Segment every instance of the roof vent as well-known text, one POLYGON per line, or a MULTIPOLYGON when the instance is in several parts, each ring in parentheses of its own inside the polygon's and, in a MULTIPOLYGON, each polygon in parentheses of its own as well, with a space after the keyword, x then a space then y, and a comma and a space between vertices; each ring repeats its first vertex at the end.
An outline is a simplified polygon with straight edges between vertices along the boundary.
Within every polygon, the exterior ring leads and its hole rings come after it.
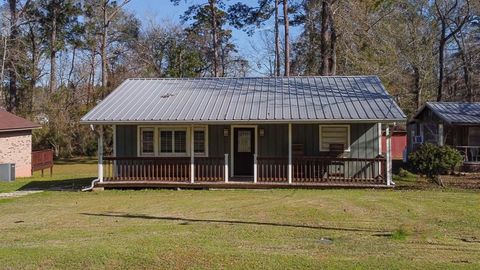
POLYGON ((161 98, 168 98, 174 96, 173 94, 169 93, 166 94, 161 96, 161 98))

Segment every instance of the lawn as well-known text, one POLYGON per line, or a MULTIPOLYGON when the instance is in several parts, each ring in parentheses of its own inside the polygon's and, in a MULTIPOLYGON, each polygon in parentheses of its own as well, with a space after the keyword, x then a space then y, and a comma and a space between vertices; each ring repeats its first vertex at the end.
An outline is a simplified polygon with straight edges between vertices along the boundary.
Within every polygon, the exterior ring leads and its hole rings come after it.
MULTIPOLYGON (((412 268, 427 269, 450 268, 480 269, 480 192, 467 190, 430 188, 425 190, 220 190, 203 191, 185 190, 110 190, 86 193, 63 191, 47 191, 16 198, 0 199, 0 269, 96 269, 100 268, 167 269, 241 269, 258 268, 273 269, 324 268, 341 269, 354 268, 408 269, 412 268)), ((20 180, 13 184, 0 183, 0 191, 36 188, 77 188, 86 183, 95 173, 95 165, 88 162, 81 164, 65 162, 55 167, 54 177, 36 177, 20 180)))

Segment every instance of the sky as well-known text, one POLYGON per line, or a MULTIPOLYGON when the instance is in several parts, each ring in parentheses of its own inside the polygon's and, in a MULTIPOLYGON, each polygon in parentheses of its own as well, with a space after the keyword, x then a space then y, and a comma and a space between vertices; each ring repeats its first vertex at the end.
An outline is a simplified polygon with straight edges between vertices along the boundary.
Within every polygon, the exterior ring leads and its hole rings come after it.
MULTIPOLYGON (((190 5, 200 3, 205 3, 206 0, 181 0, 178 6, 173 5, 170 0, 133 0, 127 4, 126 9, 135 14, 139 18, 141 19, 143 24, 148 23, 152 19, 159 23, 166 22, 175 22, 180 23, 180 17, 190 5)), ((255 53, 252 44, 258 43, 260 32, 259 34, 260 29, 256 31, 253 36, 249 36, 242 30, 233 29, 229 26, 228 28, 232 29, 232 42, 236 45, 240 55, 248 59, 255 53)), ((245 4, 255 6, 258 0, 227 0, 227 5, 241 1, 245 4)), ((293 40, 298 33, 297 29, 291 29, 291 36, 293 40)), ((264 29, 273 28, 273 25, 266 25, 264 29)))

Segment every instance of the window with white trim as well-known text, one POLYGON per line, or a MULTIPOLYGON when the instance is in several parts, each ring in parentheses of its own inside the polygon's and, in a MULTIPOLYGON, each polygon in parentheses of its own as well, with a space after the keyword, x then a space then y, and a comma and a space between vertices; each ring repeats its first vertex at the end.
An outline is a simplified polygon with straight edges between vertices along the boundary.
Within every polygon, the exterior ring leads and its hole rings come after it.
POLYGON ((342 144, 346 152, 350 150, 350 125, 321 125, 319 131, 320 137, 319 135, 320 141, 319 143, 320 147, 320 151, 330 151, 331 145, 335 144, 337 145, 342 144))
POLYGON ((154 155, 154 149, 155 151, 154 142, 154 137, 155 139, 154 133, 154 129, 152 128, 141 128, 140 131, 141 137, 141 141, 140 146, 142 155, 154 155))
POLYGON ((167 154, 171 153, 180 154, 187 154, 187 129, 185 128, 166 129, 160 128, 159 131, 159 154, 167 154))
POLYGON ((206 133, 205 128, 194 128, 194 152, 195 154, 204 155, 206 154, 206 133))

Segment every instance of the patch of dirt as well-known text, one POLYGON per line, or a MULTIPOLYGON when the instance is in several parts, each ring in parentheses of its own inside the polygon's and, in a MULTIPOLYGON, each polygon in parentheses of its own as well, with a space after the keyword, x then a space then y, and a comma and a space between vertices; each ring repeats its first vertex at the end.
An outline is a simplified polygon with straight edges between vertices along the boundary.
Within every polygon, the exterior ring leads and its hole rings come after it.
POLYGON ((0 199, 5 198, 12 198, 25 196, 31 194, 42 192, 44 192, 41 190, 38 190, 34 191, 19 191, 4 193, 0 193, 0 199))
MULTIPOLYGON (((444 175, 440 176, 445 188, 455 188, 459 189, 480 190, 480 173, 460 173, 462 174, 448 175, 444 175)), ((394 189, 401 190, 421 190, 441 188, 439 185, 430 181, 423 177, 417 176, 415 180, 411 181, 399 181, 394 189)))
POLYGON ((480 173, 461 173, 463 174, 453 175, 445 175, 441 176, 441 179, 446 187, 453 188, 469 189, 473 189, 480 190, 480 173))

